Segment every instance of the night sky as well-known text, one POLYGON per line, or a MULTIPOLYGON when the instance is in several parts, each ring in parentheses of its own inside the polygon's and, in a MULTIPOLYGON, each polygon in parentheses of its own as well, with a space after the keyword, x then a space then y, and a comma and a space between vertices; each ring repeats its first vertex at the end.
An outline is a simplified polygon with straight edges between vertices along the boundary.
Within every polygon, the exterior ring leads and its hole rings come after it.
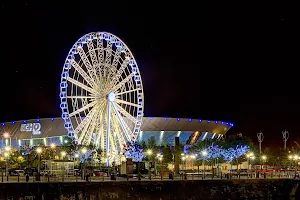
POLYGON ((254 3, 247 1, 213 1, 193 3, 188 1, 174 2, 162 5, 162 1, 140 1, 141 3, 122 1, 105 1, 97 3, 85 1, 85 3, 64 5, 58 4, 11 4, 1 3, 0 11, 1 61, 1 112, 0 121, 20 120, 41 117, 53 117, 60 116, 59 99, 59 88, 60 76, 66 55, 73 44, 84 34, 94 31, 106 31, 115 34, 127 44, 137 60, 144 84, 145 102, 145 116, 186 117, 233 122, 235 126, 228 134, 240 132, 257 140, 256 133, 261 130, 265 136, 264 145, 282 146, 281 131, 287 129, 290 133, 289 146, 295 140, 300 141, 299 132, 300 107, 299 86, 299 62, 300 14, 296 6, 285 2, 254 3))

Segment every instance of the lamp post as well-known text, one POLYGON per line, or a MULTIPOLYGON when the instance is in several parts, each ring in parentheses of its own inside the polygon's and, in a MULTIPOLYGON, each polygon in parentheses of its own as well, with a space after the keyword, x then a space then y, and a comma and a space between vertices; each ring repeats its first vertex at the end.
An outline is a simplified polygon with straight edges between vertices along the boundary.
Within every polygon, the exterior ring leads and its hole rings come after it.
POLYGON ((246 154, 247 159, 248 163, 248 171, 250 168, 249 169, 250 166, 250 162, 251 156, 252 158, 254 156, 253 152, 248 152, 250 153, 246 154))
POLYGON ((9 133, 5 132, 3 135, 3 136, 5 139, 5 146, 11 146, 11 137, 9 133))
POLYGON ((202 163, 203 165, 202 178, 203 180, 205 177, 205 163, 204 165, 206 154, 207 156, 207 151, 205 150, 204 149, 201 153, 203 157, 202 163))
POLYGON ((163 177, 163 155, 159 153, 157 155, 157 159, 160 161, 161 167, 160 173, 161 175, 161 181, 163 177))
POLYGON ((152 164, 152 160, 151 157, 153 153, 154 152, 150 149, 149 148, 146 152, 147 157, 148 155, 149 161, 149 171, 150 169, 152 164), (151 163, 151 164, 150 165, 150 163, 151 163))
POLYGON ((267 159, 267 156, 265 155, 262 156, 263 164, 264 165, 267 159))
POLYGON ((42 149, 43 148, 39 147, 35 150, 37 151, 38 159, 38 180, 41 180, 39 179, 40 177, 40 161, 41 157, 42 149))
POLYGON ((66 155, 66 152, 64 151, 61 152, 62 160, 63 160, 66 155))
POLYGON ((151 173, 152 161, 152 157, 153 151, 150 149, 149 148, 146 152, 147 157, 148 155, 149 161, 149 174, 148 172, 149 176, 150 181, 151 179, 151 173))
MULTIPOLYGON (((255 160, 255 156, 254 155, 250 157, 250 163, 252 169, 251 159, 252 160, 254 161, 255 160)), ((252 177, 252 170, 251 172, 251 179, 252 177)))
POLYGON ((8 167, 7 164, 8 166, 9 153, 7 152, 4 153, 5 161, 5 176, 8 176, 8 167))
MULTIPOLYGON (((84 159, 84 162, 82 163, 83 165, 82 169, 83 167, 82 173, 83 171, 82 175, 82 178, 83 180, 86 175, 85 166, 85 161, 87 160, 84 159)), ((81 150, 81 153, 84 154, 88 153, 87 152, 87 150, 84 146, 81 150)), ((86 158, 85 155, 84 156, 84 157, 85 158, 86 158)))
POLYGON ((284 150, 286 150, 286 143, 289 137, 289 132, 285 130, 286 131, 282 131, 284 146, 284 150))

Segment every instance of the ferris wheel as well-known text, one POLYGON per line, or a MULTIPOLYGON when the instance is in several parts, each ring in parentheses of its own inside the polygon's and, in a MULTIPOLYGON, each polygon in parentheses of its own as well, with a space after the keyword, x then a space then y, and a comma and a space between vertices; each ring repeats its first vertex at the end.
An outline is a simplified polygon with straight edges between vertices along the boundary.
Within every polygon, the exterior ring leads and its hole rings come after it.
POLYGON ((71 137, 76 144, 85 145, 93 144, 104 152, 115 155, 122 151, 127 144, 135 141, 139 133, 142 122, 144 101, 142 79, 135 58, 129 49, 121 39, 110 33, 104 32, 92 32, 81 37, 73 46, 70 50, 64 64, 61 76, 60 91, 60 97, 61 101, 60 106, 62 110, 62 117, 64 121, 64 126, 68 132, 68 136, 71 137))

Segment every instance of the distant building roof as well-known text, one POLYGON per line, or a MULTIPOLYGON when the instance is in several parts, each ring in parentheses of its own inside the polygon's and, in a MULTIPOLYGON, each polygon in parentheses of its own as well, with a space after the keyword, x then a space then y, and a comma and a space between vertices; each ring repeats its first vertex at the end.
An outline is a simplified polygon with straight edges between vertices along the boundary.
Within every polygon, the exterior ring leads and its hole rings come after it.
MULTIPOLYGON (((2 123, 0 125, 0 135, 6 132, 10 135, 12 139, 19 139, 42 138, 58 136, 63 136, 67 135, 67 131, 64 127, 64 120, 60 118, 44 118, 40 119, 34 119, 17 121, 2 123)), ((219 121, 200 120, 196 119, 178 118, 149 117, 143 117, 143 123, 141 127, 141 131, 189 131, 196 132, 194 131, 215 133, 223 135, 233 126, 233 124, 219 121)))

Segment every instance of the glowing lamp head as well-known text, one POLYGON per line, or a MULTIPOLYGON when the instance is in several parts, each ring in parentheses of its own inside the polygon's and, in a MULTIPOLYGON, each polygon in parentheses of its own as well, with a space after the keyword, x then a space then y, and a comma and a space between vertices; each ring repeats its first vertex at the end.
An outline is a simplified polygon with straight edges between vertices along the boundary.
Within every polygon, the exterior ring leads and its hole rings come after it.
POLYGON ((3 136, 5 138, 9 138, 11 136, 7 133, 4 133, 3 136))
POLYGON ((146 151, 148 152, 147 153, 148 155, 152 155, 152 150, 150 149, 146 151))
POLYGON ((39 155, 42 151, 42 148, 38 147, 36 150, 38 154, 39 152, 39 155))
POLYGON ((87 153, 87 149, 85 148, 84 148, 80 151, 84 154, 87 153))
POLYGON ((202 151, 202 156, 206 156, 207 155, 207 151, 205 150, 202 151))
POLYGON ((51 149, 57 148, 56 147, 55 143, 51 143, 50 145, 51 149))

